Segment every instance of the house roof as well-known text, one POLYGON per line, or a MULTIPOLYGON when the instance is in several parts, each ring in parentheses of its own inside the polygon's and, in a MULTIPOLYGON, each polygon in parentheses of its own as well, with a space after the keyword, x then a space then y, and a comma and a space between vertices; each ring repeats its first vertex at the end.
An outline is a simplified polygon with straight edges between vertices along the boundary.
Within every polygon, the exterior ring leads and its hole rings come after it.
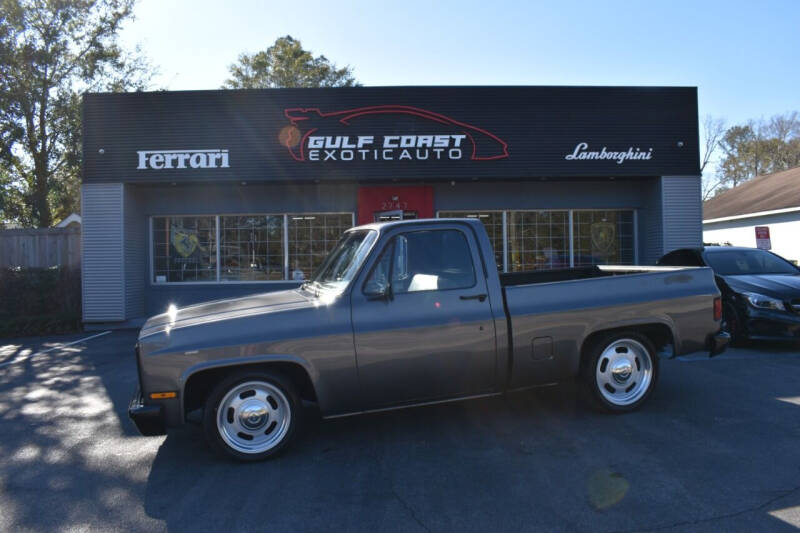
POLYGON ((72 213, 60 222, 54 226, 60 228, 67 227, 71 224, 76 223, 74 224, 81 225, 82 223, 82 216, 76 213, 72 213))
POLYGON ((759 176, 741 185, 723 192, 704 202, 703 207, 703 219, 707 220, 783 209, 800 207, 800 166, 785 171, 759 176))

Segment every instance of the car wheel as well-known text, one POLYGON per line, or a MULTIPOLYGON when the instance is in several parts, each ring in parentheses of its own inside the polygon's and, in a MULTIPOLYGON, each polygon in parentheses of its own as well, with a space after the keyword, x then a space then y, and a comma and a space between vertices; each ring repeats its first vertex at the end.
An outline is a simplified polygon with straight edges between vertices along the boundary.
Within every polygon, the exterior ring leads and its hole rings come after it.
POLYGON ((723 307, 723 313, 722 330, 728 332, 731 338, 730 343, 732 345, 741 345, 744 339, 741 322, 739 314, 732 303, 726 302, 723 307))
POLYGON ((647 337, 634 332, 624 332, 604 337, 592 345, 583 369, 583 380, 589 394, 595 405, 607 411, 616 412, 627 412, 635 410, 645 402, 655 387, 659 370, 655 347, 647 337))
POLYGON ((230 376, 215 387, 206 401, 203 419, 204 433, 211 448, 221 454, 242 461, 259 461, 274 456, 286 448, 291 441, 299 425, 301 413, 299 398, 292 383, 280 374, 264 372, 242 372, 230 376))

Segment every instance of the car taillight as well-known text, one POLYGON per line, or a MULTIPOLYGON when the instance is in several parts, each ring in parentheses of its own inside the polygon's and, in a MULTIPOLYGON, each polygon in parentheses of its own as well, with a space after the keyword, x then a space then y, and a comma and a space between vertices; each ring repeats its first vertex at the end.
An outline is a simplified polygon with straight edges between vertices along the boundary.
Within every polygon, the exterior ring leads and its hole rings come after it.
POLYGON ((721 298, 718 297, 713 300, 713 308, 714 320, 717 321, 721 320, 722 316, 722 305, 721 298))

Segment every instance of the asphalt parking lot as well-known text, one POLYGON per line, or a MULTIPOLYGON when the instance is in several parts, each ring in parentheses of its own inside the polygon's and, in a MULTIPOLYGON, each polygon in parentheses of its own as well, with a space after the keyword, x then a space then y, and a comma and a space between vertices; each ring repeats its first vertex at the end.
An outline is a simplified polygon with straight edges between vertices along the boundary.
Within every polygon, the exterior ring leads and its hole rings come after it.
POLYGON ((576 401, 572 384, 501 397, 322 422, 310 410, 304 432, 291 450, 271 462, 239 465, 213 456, 206 448, 199 428, 193 425, 156 438, 139 437, 125 415, 135 377, 131 349, 136 333, 120 331, 68 346, 85 335, 0 341, 0 531, 161 531, 506 531, 561 530, 624 531, 791 530, 800 525, 800 348, 772 345, 762 349, 734 349, 712 360, 697 357, 663 362, 660 383, 649 403, 637 413, 613 417, 592 412, 576 401))

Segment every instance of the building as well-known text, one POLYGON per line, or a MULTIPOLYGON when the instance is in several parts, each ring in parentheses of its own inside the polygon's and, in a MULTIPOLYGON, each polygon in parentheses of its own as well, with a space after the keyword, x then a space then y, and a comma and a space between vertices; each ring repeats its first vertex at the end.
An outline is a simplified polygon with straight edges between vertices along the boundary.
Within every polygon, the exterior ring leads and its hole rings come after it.
POLYGON ((758 231, 763 235, 769 234, 769 249, 787 259, 797 263, 800 259, 800 166, 788 170, 767 175, 759 176, 735 188, 722 192, 703 204, 703 241, 709 243, 753 247, 757 247, 756 228, 768 228, 767 233, 760 229, 758 231))
POLYGON ((86 94, 83 104, 84 171, 82 189, 83 259, 83 318, 86 323, 134 325, 169 306, 292 287, 310 275, 343 230, 355 224, 404 217, 477 217, 485 223, 496 249, 496 263, 504 271, 555 268, 601 263, 652 263, 667 250, 702 243, 696 88, 672 87, 377 87, 358 88, 86 94))

